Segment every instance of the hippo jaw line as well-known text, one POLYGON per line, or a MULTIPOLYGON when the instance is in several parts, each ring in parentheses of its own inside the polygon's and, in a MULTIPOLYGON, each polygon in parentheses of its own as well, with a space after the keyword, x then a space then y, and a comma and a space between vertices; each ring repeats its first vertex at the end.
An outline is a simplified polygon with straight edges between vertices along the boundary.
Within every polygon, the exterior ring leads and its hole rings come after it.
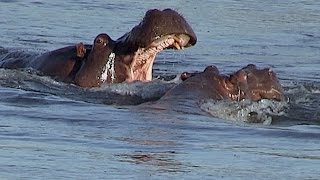
POLYGON ((156 55, 163 50, 168 49, 172 49, 181 50, 187 47, 191 46, 191 44, 189 44, 190 38, 188 35, 183 34, 175 35, 177 34, 173 34, 171 35, 167 35, 160 37, 155 38, 155 40, 148 46, 143 48, 139 48, 134 54, 132 62, 130 66, 129 78, 127 78, 127 81, 141 80, 142 81, 151 81, 152 79, 152 74, 153 64, 155 60, 156 55))

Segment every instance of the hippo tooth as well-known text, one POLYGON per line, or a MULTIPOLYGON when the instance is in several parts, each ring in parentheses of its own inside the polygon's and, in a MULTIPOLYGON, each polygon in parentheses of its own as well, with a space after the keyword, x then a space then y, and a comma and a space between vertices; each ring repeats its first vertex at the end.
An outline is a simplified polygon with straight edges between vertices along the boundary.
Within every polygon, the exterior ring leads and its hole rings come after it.
POLYGON ((179 37, 175 36, 173 36, 173 38, 175 41, 175 42, 179 44, 179 47, 181 45, 182 41, 179 37))
POLYGON ((272 87, 271 91, 274 92, 279 93, 277 94, 282 94, 282 93, 273 87, 272 87))
POLYGON ((176 49, 180 50, 181 49, 179 44, 176 42, 173 43, 173 44, 176 49))

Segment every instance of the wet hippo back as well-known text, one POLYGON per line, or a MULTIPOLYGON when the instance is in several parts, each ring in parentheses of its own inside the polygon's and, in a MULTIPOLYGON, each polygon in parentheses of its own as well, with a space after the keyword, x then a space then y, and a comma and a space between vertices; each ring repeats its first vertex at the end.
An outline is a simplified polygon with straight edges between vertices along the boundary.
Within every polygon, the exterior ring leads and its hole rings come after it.
POLYGON ((86 53, 90 52, 91 45, 84 45, 80 43, 74 46, 69 46, 52 51, 41 54, 40 55, 28 53, 23 51, 19 52, 12 52, 4 54, 0 57, 0 67, 8 69, 27 68, 32 68, 40 72, 46 76, 50 76, 56 79, 67 82, 71 81, 78 69, 80 68, 83 61, 86 57, 86 53))
POLYGON ((220 82, 224 80, 226 76, 223 76, 219 75, 219 72, 217 68, 213 66, 210 66, 206 68, 204 72, 198 73, 197 74, 190 77, 174 88, 167 92, 163 98, 161 99, 181 98, 188 99, 192 98, 197 99, 206 99, 211 98, 219 100, 224 99, 228 96, 224 93, 224 91, 220 86, 220 82))
POLYGON ((29 53, 22 51, 16 51, 14 52, 4 52, 4 53, 0 55, 0 66, 1 68, 14 69, 23 68, 28 67, 29 61, 32 61, 35 57, 39 56, 33 53, 29 53))
POLYGON ((196 73, 196 75, 190 77, 170 90, 161 98, 157 101, 153 103, 148 103, 147 108, 158 109, 164 110, 168 112, 172 110, 180 112, 185 112, 193 114, 207 114, 199 108, 199 103, 203 100, 212 98, 221 100, 225 98, 226 95, 218 87, 219 80, 224 79, 224 76, 220 76, 218 70, 214 67, 209 66, 205 71, 200 73, 196 73))
POLYGON ((199 113, 199 104, 204 100, 212 99, 213 100, 239 101, 246 99, 253 101, 258 101, 262 99, 267 99, 279 101, 285 100, 282 88, 275 74, 269 69, 257 69, 254 65, 249 65, 228 76, 221 75, 215 66, 208 66, 202 73, 195 73, 190 76, 184 76, 185 81, 168 91, 159 101, 155 102, 152 106, 161 109, 182 109, 185 113, 187 108, 189 112, 194 112, 199 113))

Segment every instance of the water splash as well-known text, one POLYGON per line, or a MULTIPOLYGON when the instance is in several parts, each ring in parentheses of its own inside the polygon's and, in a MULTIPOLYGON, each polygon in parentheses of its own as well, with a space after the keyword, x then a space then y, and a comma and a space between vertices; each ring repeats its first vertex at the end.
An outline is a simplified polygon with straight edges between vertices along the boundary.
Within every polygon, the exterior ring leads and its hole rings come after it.
POLYGON ((280 102, 271 100, 263 99, 257 102, 255 102, 248 100, 243 100, 239 102, 222 101, 218 101, 210 99, 205 101, 201 103, 200 108, 205 111, 211 114, 212 116, 224 119, 241 122, 252 123, 261 123, 265 125, 270 125, 272 122, 272 116, 278 116, 283 115, 287 104, 287 102, 280 102))
POLYGON ((0 69, 0 86, 5 87, 21 89, 29 91, 33 91, 42 93, 46 93, 58 96, 65 97, 76 100, 94 103, 125 105, 133 105, 142 103, 147 101, 159 99, 162 96, 170 89, 177 85, 180 82, 177 76, 176 80, 169 81, 155 80, 148 82, 140 82, 140 81, 129 83, 105 83, 100 86, 102 87, 90 88, 82 88, 75 85, 57 81, 49 77, 39 75, 39 72, 32 69, 18 70, 4 69, 0 69))
POLYGON ((137 81, 135 82, 131 82, 129 83, 127 82, 112 84, 103 83, 99 88, 92 88, 93 90, 98 91, 104 91, 116 93, 120 95, 127 96, 138 96, 144 99, 148 99, 159 98, 163 95, 170 89, 177 85, 180 82, 172 81, 152 80, 154 81, 146 82, 137 81))

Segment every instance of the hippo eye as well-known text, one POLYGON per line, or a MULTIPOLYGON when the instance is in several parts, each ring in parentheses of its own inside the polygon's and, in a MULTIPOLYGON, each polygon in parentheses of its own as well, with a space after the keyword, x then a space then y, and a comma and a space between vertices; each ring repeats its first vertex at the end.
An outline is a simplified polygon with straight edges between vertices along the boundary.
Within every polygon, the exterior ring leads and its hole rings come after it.
POLYGON ((97 44, 101 44, 102 42, 102 40, 101 39, 97 39, 96 42, 97 44))

